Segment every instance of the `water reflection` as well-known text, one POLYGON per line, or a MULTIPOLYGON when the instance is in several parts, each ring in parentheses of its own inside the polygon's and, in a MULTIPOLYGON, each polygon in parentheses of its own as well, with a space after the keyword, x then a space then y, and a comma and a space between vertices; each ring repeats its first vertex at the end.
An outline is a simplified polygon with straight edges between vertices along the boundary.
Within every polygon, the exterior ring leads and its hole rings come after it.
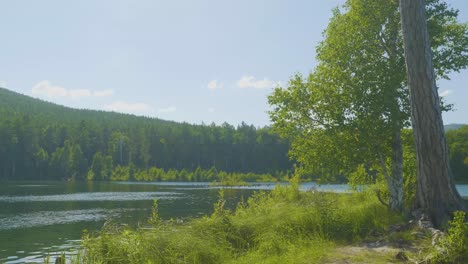
POLYGON ((71 201, 129 201, 161 199, 175 199, 182 195, 181 193, 171 192, 89 192, 87 193, 79 193, 59 195, 39 195, 17 196, 0 196, 0 202, 14 203, 17 202, 51 202, 64 201, 62 202, 71 201))
POLYGON ((98 209, 70 210, 68 211, 43 211, 25 214, 7 215, 0 215, 0 230, 26 228, 48 225, 63 224, 84 221, 98 221, 118 217, 120 214, 139 209, 115 209, 111 210, 102 208, 98 209))

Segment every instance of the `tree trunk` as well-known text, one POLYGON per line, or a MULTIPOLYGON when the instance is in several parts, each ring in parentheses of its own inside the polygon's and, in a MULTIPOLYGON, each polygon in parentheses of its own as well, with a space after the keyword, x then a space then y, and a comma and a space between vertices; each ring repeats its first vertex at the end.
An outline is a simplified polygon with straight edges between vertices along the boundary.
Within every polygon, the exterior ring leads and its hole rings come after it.
POLYGON ((379 153, 382 172, 386 180, 389 192, 389 200, 388 205, 390 209, 397 211, 403 211, 403 196, 404 192, 403 187, 403 152, 401 138, 401 131, 396 131, 393 137, 392 142, 391 172, 389 173, 387 169, 387 165, 383 156, 381 152, 379 153))
POLYGON ((400 7, 406 63, 410 93, 412 124, 415 140, 417 167, 417 187, 415 204, 413 209, 424 212, 436 226, 441 226, 452 214, 456 210, 463 210, 464 206, 452 180, 448 157, 448 149, 445 138, 438 93, 436 85, 425 15, 425 0, 400 0, 400 7))
POLYGON ((392 142, 392 158, 391 177, 391 181, 387 184, 389 184, 390 194, 394 193, 392 198, 392 195, 389 202, 390 208, 398 211, 402 211, 403 207, 403 196, 404 192, 403 187, 403 151, 401 139, 401 133, 399 130, 395 132, 392 142))

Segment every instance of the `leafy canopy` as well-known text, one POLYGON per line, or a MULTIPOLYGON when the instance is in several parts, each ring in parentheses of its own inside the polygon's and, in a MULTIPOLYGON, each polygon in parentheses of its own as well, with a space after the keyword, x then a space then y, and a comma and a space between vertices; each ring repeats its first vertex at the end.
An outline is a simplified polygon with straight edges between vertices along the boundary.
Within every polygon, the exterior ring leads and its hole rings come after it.
MULTIPOLYGON (((269 102, 273 107, 270 116, 276 130, 284 137, 292 139, 291 157, 299 162, 305 172, 326 176, 351 173, 360 164, 365 164, 368 169, 376 164, 381 156, 390 157, 392 137, 410 124, 409 100, 403 52, 403 46, 397 0, 349 0, 340 8, 335 8, 329 24, 324 33, 324 39, 317 47, 317 68, 306 78, 297 73, 291 80, 285 89, 277 88, 269 98, 269 102)), ((468 26, 457 22, 458 11, 449 7, 442 0, 426 0, 428 21, 437 78, 447 78, 448 73, 466 68, 468 64, 468 26)))

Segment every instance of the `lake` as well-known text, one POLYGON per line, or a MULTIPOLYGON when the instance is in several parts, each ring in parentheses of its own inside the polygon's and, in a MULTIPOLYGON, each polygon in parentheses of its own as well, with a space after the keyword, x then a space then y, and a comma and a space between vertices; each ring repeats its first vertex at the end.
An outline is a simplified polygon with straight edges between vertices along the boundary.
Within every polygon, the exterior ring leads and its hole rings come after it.
MULTIPOLYGON (((158 199, 160 217, 164 219, 196 217, 210 214, 213 210, 213 205, 218 198, 219 187, 212 187, 207 183, 160 182, 156 183, 109 182, 101 183, 92 182, 80 183, 54 182, 9 182, 0 184, 0 263, 42 263, 44 258, 48 254, 53 256, 65 252, 74 252, 78 246, 80 237, 85 229, 91 232, 96 232, 108 221, 135 226, 145 223, 150 215, 153 200, 158 199)), ((226 207, 233 208, 242 198, 246 199, 257 190, 270 190, 275 187, 275 183, 260 183, 249 186, 225 188, 226 207)), ((341 192, 349 191, 346 185, 323 185, 319 186, 314 183, 302 183, 300 187, 304 191, 313 188, 341 192)), ((468 196, 468 185, 457 185, 462 196, 468 196)))

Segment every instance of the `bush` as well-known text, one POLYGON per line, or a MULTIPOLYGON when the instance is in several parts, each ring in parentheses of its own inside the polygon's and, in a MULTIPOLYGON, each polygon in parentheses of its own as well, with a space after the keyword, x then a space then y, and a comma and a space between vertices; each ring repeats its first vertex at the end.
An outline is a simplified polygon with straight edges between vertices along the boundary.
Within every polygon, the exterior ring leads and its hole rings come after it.
POLYGON ((435 250, 434 254, 433 263, 468 263, 468 224, 465 220, 466 215, 465 212, 458 211, 454 213, 454 219, 449 222, 449 228, 446 235, 441 239, 439 247, 435 250))

